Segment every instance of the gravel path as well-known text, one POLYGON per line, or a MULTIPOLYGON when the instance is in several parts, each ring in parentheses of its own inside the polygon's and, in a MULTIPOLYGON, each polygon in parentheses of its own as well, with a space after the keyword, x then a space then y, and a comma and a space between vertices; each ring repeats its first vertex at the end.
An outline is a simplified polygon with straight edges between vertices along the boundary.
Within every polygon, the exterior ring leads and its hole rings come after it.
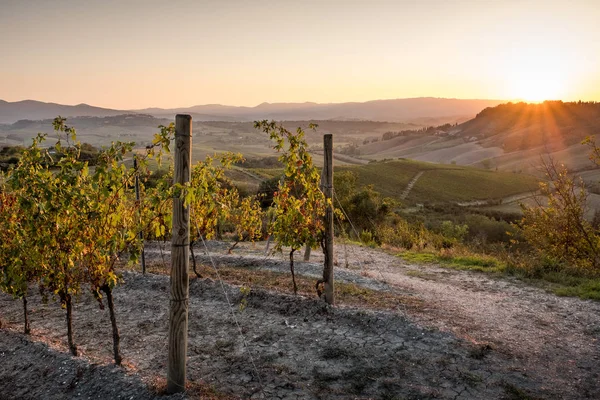
MULTIPOLYGON (((557 296, 514 279, 503 277, 494 278, 487 274, 453 270, 433 265, 422 266, 410 264, 399 258, 377 249, 354 246, 337 246, 335 257, 339 265, 345 265, 348 258, 348 268, 336 268, 336 279, 352 282, 377 290, 390 290, 422 300, 425 306, 405 310, 413 320, 426 326, 448 332, 479 345, 487 345, 515 361, 515 368, 526 373, 533 371, 548 380, 548 386, 563 388, 565 397, 567 392, 578 393, 574 398, 600 398, 600 302, 557 296)), ((262 247, 246 244, 244 261, 252 253, 260 267, 272 270, 287 271, 286 255, 266 258, 258 254, 262 247)), ((315 253, 310 263, 295 262, 295 269, 302 274, 318 277, 322 274, 322 254, 315 253)), ((239 256, 224 256, 215 242, 218 263, 241 263, 239 256)))

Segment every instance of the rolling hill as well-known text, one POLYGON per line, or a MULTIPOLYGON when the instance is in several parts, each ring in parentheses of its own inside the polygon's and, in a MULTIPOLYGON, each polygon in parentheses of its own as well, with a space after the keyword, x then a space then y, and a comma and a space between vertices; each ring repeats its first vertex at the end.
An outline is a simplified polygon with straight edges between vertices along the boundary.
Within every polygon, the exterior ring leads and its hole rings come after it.
POLYGON ((526 192, 532 192, 538 189, 538 179, 530 175, 490 171, 469 167, 428 163, 409 160, 390 160, 392 161, 377 162, 359 166, 341 166, 335 171, 351 171, 356 174, 358 186, 373 185, 375 190, 386 196, 396 198, 406 204, 427 203, 465 202, 480 200, 500 199, 526 192), (409 192, 405 191, 411 181, 413 181, 409 192))
MULTIPOLYGON (((255 129, 252 122, 211 121, 195 121, 193 125, 194 140, 193 142, 195 159, 202 158, 208 154, 226 151, 240 152, 249 157, 269 155, 273 152, 269 138, 261 132, 255 129)), ((142 147, 150 142, 159 125, 166 125, 173 121, 170 117, 160 118, 145 114, 123 114, 114 116, 94 117, 83 116, 68 118, 67 124, 76 128, 79 140, 95 145, 105 145, 114 140, 134 141, 142 147)), ((389 122, 359 121, 314 121, 320 126, 316 132, 307 129, 309 121, 287 121, 283 123, 288 129, 293 130, 300 126, 306 129, 307 139, 311 145, 321 146, 323 133, 331 133, 335 135, 337 144, 341 146, 356 142, 361 142, 368 138, 375 138, 390 130, 413 129, 422 128, 419 125, 389 122)), ((41 131, 52 135, 52 118, 38 121, 21 120, 11 124, 0 125, 0 145, 19 145, 26 144, 41 131)))
POLYGON ((474 118, 461 124, 442 128, 408 132, 398 132, 398 136, 388 135, 375 142, 360 145, 356 150, 362 158, 378 160, 389 158, 408 158, 421 161, 467 165, 514 172, 538 173, 537 168, 541 156, 550 155, 569 166, 573 171, 593 168, 588 159, 588 150, 580 144, 585 137, 600 135, 600 103, 565 102, 553 101, 539 104, 510 103, 484 109, 474 118))
MULTIPOLYGON (((531 175, 484 170, 477 168, 453 165, 438 164, 403 159, 373 162, 363 165, 340 165, 335 161, 335 174, 348 171, 356 175, 358 188, 372 185, 375 190, 384 196, 393 198, 400 201, 405 205, 411 206, 420 203, 431 203, 435 204, 456 203, 505 199, 515 195, 535 192, 538 188, 539 179, 531 175)), ((265 179, 279 177, 283 172, 282 167, 274 168, 251 168, 250 172, 265 179)), ((238 181, 248 186, 256 179, 238 176, 238 181)), ((322 164, 317 156, 314 160, 316 165, 322 164)))
POLYGON ((559 101, 548 101, 540 104, 510 103, 484 109, 475 118, 460 125, 458 134, 464 137, 476 137, 484 147, 502 147, 506 153, 541 147, 547 148, 550 152, 565 149, 571 145, 578 144, 587 136, 600 134, 600 103, 566 103, 559 101))

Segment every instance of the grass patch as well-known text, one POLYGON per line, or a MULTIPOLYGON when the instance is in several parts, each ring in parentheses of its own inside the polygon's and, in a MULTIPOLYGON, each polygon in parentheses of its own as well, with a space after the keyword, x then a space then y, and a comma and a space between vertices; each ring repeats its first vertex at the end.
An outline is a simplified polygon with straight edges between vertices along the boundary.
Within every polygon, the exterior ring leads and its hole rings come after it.
POLYGON ((554 293, 560 296, 564 296, 579 297, 583 299, 590 299, 600 301, 600 279, 591 280, 591 279, 586 282, 582 282, 582 283, 575 286, 563 286, 552 289, 554 293))
MULTIPOLYGON (((454 269, 480 272, 494 274, 503 274, 513 276, 529 284, 551 292, 559 296, 578 297, 582 299, 588 299, 600 301, 600 278, 594 277, 577 276, 564 271, 539 271, 533 272, 517 267, 508 265, 504 262, 492 256, 471 254, 461 254, 453 255, 429 252, 404 251, 396 255, 407 261, 418 264, 435 264, 440 266, 454 269)), ((427 273, 411 270, 406 275, 427 279, 427 273)))
POLYGON ((421 202, 425 199, 430 202, 445 202, 458 201, 481 200, 501 198, 521 193, 534 191, 538 189, 539 178, 528 175, 483 170, 474 168, 461 167, 461 168, 444 169, 440 168, 427 171, 422 175, 413 188, 408 197, 409 201, 421 202))
MULTIPOLYGON (((421 300, 415 298, 394 293, 374 290, 362 287, 357 284, 335 281, 335 292, 336 304, 377 309, 395 309, 399 307, 421 308, 422 304, 421 300)), ((224 282, 234 285, 247 286, 253 288, 257 288, 291 294, 293 291, 290 273, 277 272, 254 269, 223 266, 218 268, 219 273, 224 282)), ((299 294, 309 297, 317 297, 315 288, 316 278, 296 274, 296 280, 299 294)), ((159 263, 148 263, 146 272, 166 275, 170 274, 170 267, 159 263)), ((200 265, 198 269, 203 278, 218 279, 212 266, 200 265)), ((189 273, 194 276, 193 270, 189 273)))
POLYGON ((414 262, 420 264, 438 264, 442 266, 460 270, 476 271, 480 272, 497 273, 506 271, 506 264, 491 256, 470 254, 471 255, 447 255, 428 252, 423 252, 404 251, 397 255, 407 261, 414 262))
POLYGON ((548 272, 541 275, 539 279, 546 283, 545 288, 559 296, 578 297, 584 299, 588 299, 600 301, 600 278, 579 277, 570 275, 563 272, 548 272))

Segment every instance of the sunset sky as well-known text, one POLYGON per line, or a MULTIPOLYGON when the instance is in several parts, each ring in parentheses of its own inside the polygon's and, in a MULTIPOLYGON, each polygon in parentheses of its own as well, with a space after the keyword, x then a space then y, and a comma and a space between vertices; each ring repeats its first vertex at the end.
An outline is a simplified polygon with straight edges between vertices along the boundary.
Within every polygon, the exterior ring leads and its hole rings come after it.
POLYGON ((338 102, 430 96, 451 98, 600 100, 600 0, 559 1, 487 0, 306 1, 162 0, 0 0, 0 99, 11 101, 30 99, 68 104, 84 103, 113 108, 173 107, 212 103, 253 106, 263 102, 338 102))

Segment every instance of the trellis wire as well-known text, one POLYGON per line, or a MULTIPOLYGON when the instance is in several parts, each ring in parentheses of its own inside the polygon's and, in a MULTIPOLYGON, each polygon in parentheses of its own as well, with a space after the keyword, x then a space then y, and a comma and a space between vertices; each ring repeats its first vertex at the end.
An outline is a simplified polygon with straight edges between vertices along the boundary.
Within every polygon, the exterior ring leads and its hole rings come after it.
POLYGON ((212 266, 215 272, 220 285, 229 308, 230 314, 233 319, 238 330, 239 335, 242 339, 243 346, 249 357, 257 380, 259 384, 260 390, 263 395, 265 399, 267 398, 264 392, 263 388, 263 384, 257 367, 255 361, 249 348, 248 343, 233 309, 233 306, 230 300, 228 295, 223 281, 213 259, 203 236, 196 222, 196 227, 197 233, 201 240, 203 244, 205 251, 208 256, 212 266))

